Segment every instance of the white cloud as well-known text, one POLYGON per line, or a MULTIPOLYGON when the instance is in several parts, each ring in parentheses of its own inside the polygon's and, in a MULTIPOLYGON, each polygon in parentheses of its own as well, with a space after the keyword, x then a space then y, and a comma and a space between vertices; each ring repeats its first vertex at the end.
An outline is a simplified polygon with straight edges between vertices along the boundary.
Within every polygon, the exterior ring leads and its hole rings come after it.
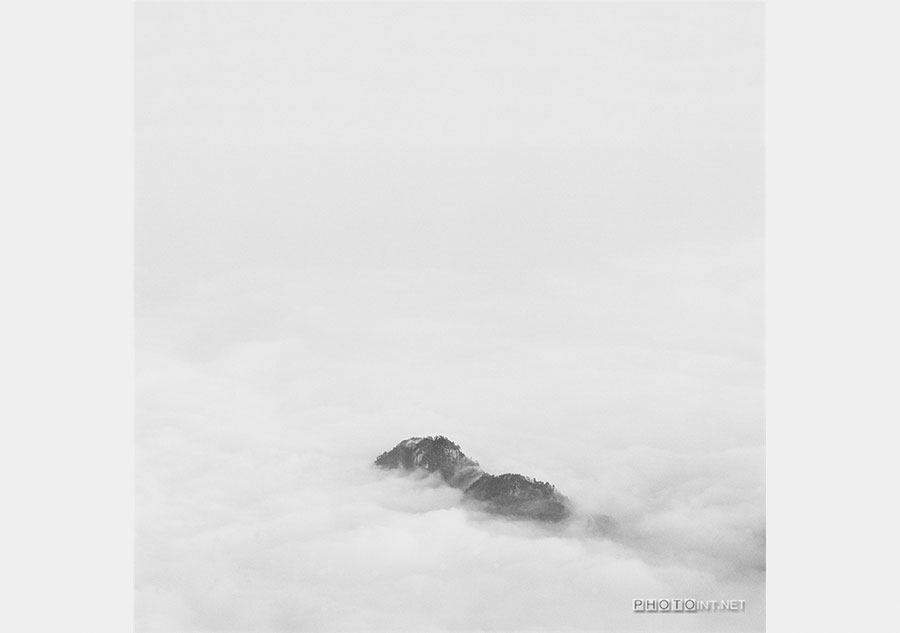
POLYGON ((141 5, 137 21, 137 624, 140 631, 735 630, 761 630, 764 622, 762 147, 762 13, 757 5, 570 4, 326 6, 315 4, 141 5), (616 520, 615 536, 601 539, 577 521, 561 531, 482 516, 461 506, 459 493, 433 481, 373 470, 373 458, 405 437, 446 434, 492 473, 519 472, 552 482, 573 501, 581 517, 604 512, 616 520), (640 616, 631 613, 631 598, 668 596, 747 599, 747 614, 640 616))
MULTIPOLYGON (((680 309, 681 295, 656 292, 649 283, 624 284, 615 299, 632 307, 633 320, 619 323, 617 312, 600 322, 617 330, 613 337, 601 327, 556 328, 577 305, 589 312, 593 303, 571 275, 557 296, 552 280, 506 288, 499 296, 485 290, 491 281, 473 277, 411 280, 405 277, 313 278, 280 272, 218 279, 176 302, 142 310, 139 362, 137 614, 141 630, 467 630, 610 626, 624 631, 646 625, 630 612, 630 598, 648 595, 727 596, 751 601, 747 615, 689 616, 671 622, 674 627, 752 630, 762 623, 764 506, 759 417, 727 414, 761 398, 760 365, 749 342, 734 346, 733 320, 721 331, 696 331, 709 350, 699 355, 691 344, 658 351, 618 344, 630 329, 638 341, 653 322, 633 306, 645 306, 657 319, 680 309), (598 513, 613 515, 618 527, 611 540, 589 533, 578 519, 563 533, 479 516, 461 505, 460 493, 431 480, 376 471, 371 460, 405 436, 446 433, 491 472, 517 471, 551 481, 573 500, 580 517, 598 513), (742 372, 755 381, 735 380, 722 368, 742 372)), ((722 292, 702 285, 706 301, 722 292)), ((747 337, 758 334, 751 318, 747 337)))

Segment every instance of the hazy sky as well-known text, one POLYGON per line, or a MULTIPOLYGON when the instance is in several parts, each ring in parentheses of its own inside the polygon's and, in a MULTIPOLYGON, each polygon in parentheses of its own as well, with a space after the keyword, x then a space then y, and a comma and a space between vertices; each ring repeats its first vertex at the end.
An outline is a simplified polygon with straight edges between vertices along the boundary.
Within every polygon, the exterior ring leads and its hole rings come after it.
POLYGON ((138 462, 137 618, 140 630, 283 630, 762 629, 764 592, 763 331, 763 16, 761 4, 656 4, 330 5, 210 4, 138 5, 136 22, 138 462), (457 492, 371 471, 370 460, 405 437, 439 433, 450 436, 490 472, 518 471, 555 483, 583 513, 610 513, 622 527, 617 539, 589 538, 575 527, 563 536, 472 515, 456 506, 457 492), (646 595, 749 599, 746 615, 641 618, 632 614, 630 599, 646 595))

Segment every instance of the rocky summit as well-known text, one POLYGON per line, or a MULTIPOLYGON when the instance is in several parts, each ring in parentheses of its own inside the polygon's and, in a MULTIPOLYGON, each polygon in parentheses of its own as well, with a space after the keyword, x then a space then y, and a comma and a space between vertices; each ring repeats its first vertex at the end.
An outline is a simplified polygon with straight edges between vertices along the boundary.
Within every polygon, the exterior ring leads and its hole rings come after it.
POLYGON ((518 474, 508 473, 494 476, 483 471, 477 462, 465 455, 457 444, 442 436, 430 437, 414 437, 401 442, 392 449, 380 455, 375 461, 375 465, 387 469, 420 470, 438 474, 448 485, 462 490, 466 498, 486 511, 507 517, 556 522, 567 519, 571 514, 568 500, 556 490, 553 485, 518 474))

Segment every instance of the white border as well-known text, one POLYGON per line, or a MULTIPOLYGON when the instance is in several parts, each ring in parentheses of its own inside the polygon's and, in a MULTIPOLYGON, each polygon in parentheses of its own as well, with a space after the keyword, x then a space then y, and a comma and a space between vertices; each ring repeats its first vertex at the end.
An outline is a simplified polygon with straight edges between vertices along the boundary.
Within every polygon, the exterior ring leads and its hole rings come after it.
POLYGON ((70 2, 10 2, 0 5, 0 126, 0 286, 3 298, 0 313, 0 482, 3 492, 0 507, 0 630, 21 633, 32 631, 122 633, 133 629, 133 392, 132 225, 133 191, 132 5, 128 2, 70 2))
POLYGON ((891 631, 896 625, 898 539, 895 528, 897 450, 892 431, 898 420, 897 391, 900 332, 897 192, 900 103, 897 78, 899 7, 889 2, 774 1, 767 5, 767 354, 768 623, 770 631, 891 631))

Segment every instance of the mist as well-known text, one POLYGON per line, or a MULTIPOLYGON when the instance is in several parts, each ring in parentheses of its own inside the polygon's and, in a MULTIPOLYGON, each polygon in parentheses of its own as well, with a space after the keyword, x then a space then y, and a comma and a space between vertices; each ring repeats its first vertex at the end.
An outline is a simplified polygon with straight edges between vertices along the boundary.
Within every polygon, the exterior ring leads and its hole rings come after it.
MULTIPOLYGON (((398 630, 640 629, 646 624, 629 613, 631 598, 647 596, 738 596, 751 602, 751 617, 680 616, 673 624, 690 630, 755 629, 763 617, 764 503, 759 358, 725 334, 738 330, 754 333, 755 284, 723 293, 705 271, 721 268, 689 258, 677 293, 652 292, 648 283, 623 283, 614 295, 597 298, 603 275, 592 275, 590 288, 549 275, 514 281, 429 273, 326 278, 263 273, 213 281, 147 316, 141 326, 138 446, 138 615, 142 630, 398 630), (479 515, 461 505, 460 493, 435 481, 373 469, 373 458, 407 436, 444 433, 493 472, 518 472, 551 481, 573 502, 577 518, 562 532, 479 515), (735 303, 715 310, 731 316, 720 336, 683 317, 684 300, 710 306, 725 296, 735 303), (588 532, 578 518, 595 514, 611 515, 617 530, 606 538, 588 532), (698 341, 679 348, 675 339, 698 341)), ((661 275, 661 270, 644 262, 630 275, 661 275)))
POLYGON ((139 631, 763 630, 765 604, 761 9, 754 5, 650 5, 141 5, 137 10, 136 163, 137 462, 136 625, 139 631), (460 493, 431 478, 377 470, 374 457, 410 436, 445 434, 491 473, 517 472, 551 482, 572 501, 575 519, 556 528, 485 515, 463 504, 460 493), (746 613, 634 615, 633 598, 745 599, 746 613), (589 530, 584 519, 597 514, 612 516, 615 528, 605 535, 589 530))

